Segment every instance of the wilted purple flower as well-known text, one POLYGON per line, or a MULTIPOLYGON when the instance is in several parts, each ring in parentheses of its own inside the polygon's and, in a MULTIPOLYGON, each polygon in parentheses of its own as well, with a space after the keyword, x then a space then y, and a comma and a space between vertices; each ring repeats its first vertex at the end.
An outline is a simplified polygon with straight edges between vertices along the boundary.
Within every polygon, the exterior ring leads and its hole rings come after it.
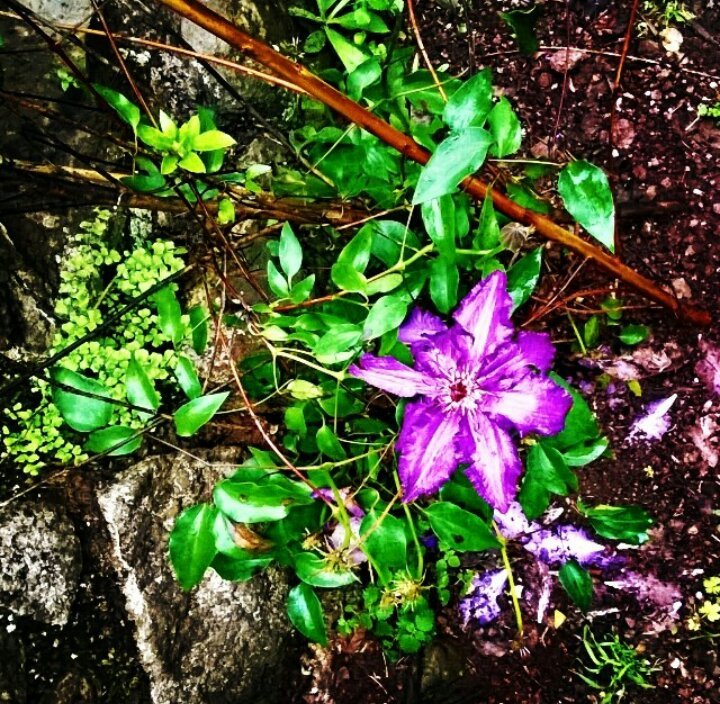
POLYGON ((477 572, 472 581, 472 590, 459 603, 458 608, 463 620, 463 624, 467 625, 470 620, 475 620, 481 624, 487 624, 494 620, 500 615, 501 611, 498 601, 504 590, 508 579, 506 571, 502 570, 487 571, 482 576, 477 572))
MULTIPOLYGON (((361 548, 352 548, 352 544, 360 541, 360 529, 363 518, 359 516, 351 516, 349 522, 351 535, 350 542, 350 557, 355 564, 360 564, 367 561, 367 557, 361 548)), ((337 523, 334 527, 328 539, 331 546, 336 550, 340 550, 344 547, 346 538, 346 530, 343 524, 337 523)))
POLYGON ((571 525, 563 525, 551 530, 540 530, 531 534, 528 541, 524 545, 525 549, 550 566, 562 564, 572 559, 584 566, 591 565, 605 566, 609 563, 609 559, 605 554, 605 546, 591 540, 584 530, 571 525))
MULTIPOLYGON (((347 487, 339 489, 338 492, 349 515, 353 517, 362 517, 366 514, 362 508, 351 495, 351 489, 347 487)), ((336 501, 334 491, 330 488, 316 488, 313 493, 313 498, 320 498, 333 503, 336 501)))
POLYGON ((666 399, 659 400, 649 404, 645 408, 645 413, 633 422, 628 438, 629 441, 642 435, 649 440, 660 440, 669 429, 671 422, 668 413, 675 402, 678 394, 674 394, 666 399))
POLYGON ((494 511, 493 518, 503 536, 508 539, 512 540, 526 536, 541 529, 540 524, 528 520, 519 502, 513 501, 508 506, 506 512, 494 511))
POLYGON ((468 463, 466 473, 480 495, 499 511, 505 511, 515 494, 522 467, 510 431, 551 435, 561 431, 572 402, 571 396, 546 376, 555 353, 547 334, 522 332, 516 335, 510 320, 512 301, 507 291, 507 280, 504 272, 496 271, 478 284, 460 304, 453 316, 455 323, 448 327, 436 316, 418 309, 413 311, 408 321, 400 330, 399 339, 409 345, 415 358, 415 367, 411 368, 391 357, 377 357, 366 353, 348 371, 369 383, 397 396, 420 398, 407 404, 397 447, 400 454, 399 471, 406 503, 435 491, 447 481, 459 463, 468 463))

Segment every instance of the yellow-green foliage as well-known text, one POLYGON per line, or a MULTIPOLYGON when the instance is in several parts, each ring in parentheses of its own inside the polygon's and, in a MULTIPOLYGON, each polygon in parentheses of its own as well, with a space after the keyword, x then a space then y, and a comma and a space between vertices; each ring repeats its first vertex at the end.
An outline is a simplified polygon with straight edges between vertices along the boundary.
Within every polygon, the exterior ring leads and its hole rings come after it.
POLYGON ((716 576, 712 576, 703 580, 703 599, 695 613, 687 620, 687 625, 690 630, 699 630, 704 626, 711 626, 716 627, 720 619, 720 577, 716 576))
MULTIPOLYGON (((183 268, 182 254, 186 252, 169 241, 157 240, 122 253, 109 242, 110 212, 100 209, 93 220, 81 223, 80 231, 72 238, 60 272, 61 281, 55 313, 60 323, 50 352, 56 353, 99 327, 108 313, 117 310, 165 278, 183 268)), ((124 381, 128 363, 133 355, 151 379, 159 381, 167 379, 176 363, 176 353, 158 326, 153 304, 149 302, 130 312, 112 329, 85 343, 62 359, 61 366, 96 379, 105 385, 117 400, 125 401, 124 381)), ((2 428, 2 456, 20 463, 26 473, 35 474, 46 464, 73 464, 87 458, 81 446, 82 438, 67 427, 51 399, 49 387, 45 381, 36 380, 31 391, 32 397, 24 407, 20 402, 5 411, 6 423, 2 428)), ((139 428, 145 424, 137 412, 115 405, 110 423, 139 428)))

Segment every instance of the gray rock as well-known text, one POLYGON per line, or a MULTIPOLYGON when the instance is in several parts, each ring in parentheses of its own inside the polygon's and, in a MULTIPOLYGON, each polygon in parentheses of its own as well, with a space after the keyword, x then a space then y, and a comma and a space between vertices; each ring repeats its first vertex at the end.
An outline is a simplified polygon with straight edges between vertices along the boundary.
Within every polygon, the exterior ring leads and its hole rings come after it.
POLYGON ((38 502, 16 502, 0 510, 0 603, 17 615, 27 616, 44 623, 61 626, 67 624, 76 591, 81 567, 80 547, 71 522, 60 509, 38 502))
POLYGON ((286 701, 288 692, 282 672, 287 672, 291 627, 285 615, 286 581, 284 574, 273 570, 263 573, 246 583, 225 582, 211 570, 201 585, 190 593, 183 592, 175 581, 167 556, 167 539, 175 518, 182 510, 209 497, 213 484, 237 464, 225 455, 224 464, 216 465, 181 454, 145 459, 121 474, 114 482, 99 490, 98 501, 111 535, 113 556, 130 619, 134 621, 140 659, 150 679, 153 704, 253 703, 258 704, 286 701))
POLYGON ((51 21, 66 22, 64 23, 75 24, 84 22, 93 14, 93 6, 91 0, 24 0, 24 5, 44 19, 51 21))

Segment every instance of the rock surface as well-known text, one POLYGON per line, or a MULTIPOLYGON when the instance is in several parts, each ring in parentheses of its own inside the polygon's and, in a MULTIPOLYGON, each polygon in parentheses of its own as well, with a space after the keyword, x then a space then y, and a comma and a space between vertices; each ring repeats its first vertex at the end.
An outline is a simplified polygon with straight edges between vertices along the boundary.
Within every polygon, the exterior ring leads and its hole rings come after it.
POLYGON ((291 627, 285 615, 286 579, 278 570, 263 573, 246 583, 224 582, 211 570, 201 585, 190 593, 183 592, 175 581, 167 557, 167 536, 179 511, 208 497, 214 482, 231 471, 236 463, 226 460, 215 465, 179 454, 148 459, 128 469, 99 491, 98 501, 111 535, 113 558, 119 576, 128 614, 134 623, 140 659, 150 679, 153 704, 253 703, 258 704, 287 701, 283 673, 293 660, 286 655, 291 643, 291 627))
POLYGON ((11 504, 0 511, 0 603, 18 616, 29 616, 38 621, 53 625, 61 626, 67 623, 77 588, 81 566, 80 547, 71 522, 60 509, 38 502, 21 502, 11 504))

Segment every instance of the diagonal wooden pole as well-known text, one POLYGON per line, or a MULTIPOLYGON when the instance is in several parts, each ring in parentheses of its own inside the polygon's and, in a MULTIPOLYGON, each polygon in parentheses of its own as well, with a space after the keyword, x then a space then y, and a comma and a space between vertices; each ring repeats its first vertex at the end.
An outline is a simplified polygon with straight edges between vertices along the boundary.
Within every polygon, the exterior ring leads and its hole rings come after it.
MULTIPOLYGON (((292 61, 263 42, 248 35, 222 16, 195 0, 158 0, 156 1, 203 28, 287 81, 293 83, 350 121, 363 128, 397 150, 406 157, 421 164, 426 164, 431 154, 411 138, 346 96, 301 65, 292 61)), ((461 184, 463 189, 477 200, 482 200, 489 192, 495 208, 510 218, 527 226, 533 226, 538 234, 562 245, 593 261, 646 297, 670 309, 680 318, 704 327, 711 325, 710 313, 695 306, 686 304, 610 254, 561 227, 545 216, 522 207, 477 177, 469 177, 461 184)))

